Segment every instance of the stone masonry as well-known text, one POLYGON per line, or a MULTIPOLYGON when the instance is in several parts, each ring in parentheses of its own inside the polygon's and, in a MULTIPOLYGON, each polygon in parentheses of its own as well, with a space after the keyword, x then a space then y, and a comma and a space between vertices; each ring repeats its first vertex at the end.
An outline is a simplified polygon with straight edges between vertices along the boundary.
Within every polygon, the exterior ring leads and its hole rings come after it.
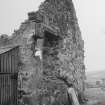
POLYGON ((82 39, 80 30, 74 7, 72 1, 73 0, 45 0, 45 2, 40 5, 38 11, 28 13, 28 19, 23 22, 19 28, 18 30, 15 30, 12 36, 8 37, 5 35, 0 38, 0 51, 17 46, 19 46, 19 63, 18 65, 19 69, 18 79, 19 101, 19 105, 69 105, 68 103, 67 88, 71 86, 74 88, 77 93, 78 97, 80 95, 78 94, 83 94, 84 88, 85 73, 84 58, 84 42, 82 39))

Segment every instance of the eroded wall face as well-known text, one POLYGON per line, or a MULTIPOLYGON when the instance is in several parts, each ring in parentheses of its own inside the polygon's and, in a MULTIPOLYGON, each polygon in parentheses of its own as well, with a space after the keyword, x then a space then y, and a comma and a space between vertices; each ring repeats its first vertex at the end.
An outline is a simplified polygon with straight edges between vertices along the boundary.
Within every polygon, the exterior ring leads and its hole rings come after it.
MULTIPOLYGON (((35 103, 48 105, 57 103, 62 104, 66 104, 68 103, 67 88, 71 86, 74 88, 77 93, 78 94, 83 92, 84 88, 85 71, 84 60, 84 43, 81 37, 81 33, 78 24, 74 8, 72 1, 64 0, 59 1, 59 0, 53 1, 55 0, 46 0, 40 7, 38 12, 32 13, 29 14, 29 21, 33 21, 37 24, 35 28, 35 35, 42 37, 42 38, 41 45, 39 45, 36 43, 34 43, 34 41, 38 41, 34 38, 33 43, 35 44, 34 46, 36 50, 34 50, 34 54, 37 50, 39 51, 39 56, 35 56, 33 59, 33 57, 31 53, 32 58, 30 58, 30 60, 34 59, 34 62, 30 63, 31 67, 34 69, 32 73, 36 79, 30 79, 31 83, 36 85, 33 85, 32 96, 29 95, 30 102, 35 103), (32 67, 32 63, 37 66, 32 67), (41 58, 40 56, 41 53, 41 58)), ((27 95, 26 97, 23 98, 23 99, 25 103, 25 98, 27 99, 27 95)), ((29 86, 29 90, 31 89, 29 86)), ((32 61, 27 60, 30 62, 32 61)), ((28 68, 29 66, 25 67, 28 68)), ((26 87, 28 86, 23 85, 26 87)))
POLYGON ((18 84, 19 96, 19 104, 22 105, 22 103, 24 103, 28 105, 52 105, 71 104, 68 100, 67 88, 71 87, 72 86, 78 94, 78 93, 82 93, 84 89, 85 70, 84 61, 84 43, 82 39, 80 30, 78 24, 75 11, 73 4, 71 0, 47 0, 39 6, 39 11, 30 13, 28 14, 29 18, 27 21, 26 21, 21 25, 19 30, 15 31, 12 38, 8 42, 10 46, 15 45, 19 45, 19 55, 20 61, 18 65, 19 67, 19 76, 18 80, 19 80, 18 84))
POLYGON ((47 0, 40 6, 39 11, 40 16, 42 13, 43 15, 43 22, 41 22, 47 25, 47 26, 53 30, 56 30, 57 35, 61 38, 60 39, 58 46, 58 52, 57 56, 59 60, 57 60, 58 64, 56 70, 59 70, 61 74, 61 76, 66 78, 68 79, 67 81, 72 84, 72 82, 77 91, 83 91, 84 89, 83 82, 84 84, 85 74, 84 57, 84 42, 82 39, 80 29, 78 23, 78 22, 75 11, 72 1, 73 0, 47 0))
POLYGON ((36 39, 35 41, 33 37, 35 34, 35 23, 33 22, 27 22, 29 23, 24 23, 24 24, 21 28, 20 31, 24 25, 25 25, 25 29, 22 34, 21 37, 21 41, 20 39, 18 40, 20 43, 19 52, 20 50, 19 56, 20 54, 19 70, 19 79, 18 77, 19 81, 18 85, 19 91, 19 103, 20 105, 22 104, 35 105, 33 104, 37 105, 38 101, 37 101, 39 97, 37 96, 39 96, 38 91, 38 86, 40 79, 42 76, 42 63, 39 56, 35 56, 36 48, 36 43, 37 45, 36 39))

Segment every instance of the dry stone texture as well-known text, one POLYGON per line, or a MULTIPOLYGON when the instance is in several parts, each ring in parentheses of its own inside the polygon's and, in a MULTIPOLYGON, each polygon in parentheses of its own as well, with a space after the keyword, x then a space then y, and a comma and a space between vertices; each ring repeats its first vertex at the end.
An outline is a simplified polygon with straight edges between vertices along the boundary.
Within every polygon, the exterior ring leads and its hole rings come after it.
POLYGON ((20 102, 24 103, 28 105, 67 105, 68 101, 67 88, 72 85, 78 94, 83 93, 84 89, 85 70, 84 61, 84 41, 82 40, 81 33, 79 27, 78 22, 72 0, 46 0, 45 2, 41 4, 38 11, 36 12, 32 12, 28 13, 28 19, 23 22, 18 30, 15 30, 12 36, 8 37, 5 35, 0 38, 0 50, 7 49, 5 48, 19 46, 19 55, 20 61, 18 65, 19 69, 18 85, 20 102))

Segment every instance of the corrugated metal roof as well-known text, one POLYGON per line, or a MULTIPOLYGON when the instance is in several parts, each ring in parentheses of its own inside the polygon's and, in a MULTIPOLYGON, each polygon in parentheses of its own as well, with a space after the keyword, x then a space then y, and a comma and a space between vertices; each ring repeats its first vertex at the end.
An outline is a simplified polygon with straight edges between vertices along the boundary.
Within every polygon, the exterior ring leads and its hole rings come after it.
POLYGON ((7 47, 1 47, 0 50, 0 54, 2 54, 14 48, 18 47, 19 46, 14 46, 10 47, 11 46, 7 47))

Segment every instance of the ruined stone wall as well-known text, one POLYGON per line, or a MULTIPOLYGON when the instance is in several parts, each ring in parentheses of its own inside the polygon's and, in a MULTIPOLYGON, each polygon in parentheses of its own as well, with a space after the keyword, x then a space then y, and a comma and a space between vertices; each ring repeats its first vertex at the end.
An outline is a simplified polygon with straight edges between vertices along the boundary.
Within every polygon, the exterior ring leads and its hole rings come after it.
POLYGON ((82 81, 84 78, 85 73, 84 60, 84 42, 81 37, 81 33, 79 28, 77 19, 74 7, 72 1, 73 0, 46 0, 46 2, 41 5, 39 11, 39 13, 44 15, 44 19, 43 23, 50 27, 54 30, 58 30, 57 36, 58 35, 61 39, 57 47, 58 51, 58 55, 57 55, 59 59, 59 63, 61 63, 59 67, 60 70, 68 72, 67 74, 70 73, 71 75, 70 81, 75 81, 74 83, 76 84, 79 89, 81 91, 83 86, 82 81))
POLYGON ((11 38, 6 41, 6 43, 0 46, 0 48, 4 47, 19 46, 19 51, 20 61, 18 67, 19 65, 19 76, 18 81, 19 79, 18 88, 20 93, 19 94, 20 103, 24 103, 28 105, 40 105, 44 104, 55 105, 67 104, 68 103, 67 88, 71 86, 73 86, 77 93, 78 94, 82 92, 83 92, 84 88, 85 70, 84 61, 84 43, 82 39, 76 15, 72 0, 46 0, 45 2, 41 4, 38 11, 34 12, 28 13, 28 20, 21 24, 20 28, 14 32, 11 38), (38 49, 41 55, 37 56, 35 55, 38 49))

